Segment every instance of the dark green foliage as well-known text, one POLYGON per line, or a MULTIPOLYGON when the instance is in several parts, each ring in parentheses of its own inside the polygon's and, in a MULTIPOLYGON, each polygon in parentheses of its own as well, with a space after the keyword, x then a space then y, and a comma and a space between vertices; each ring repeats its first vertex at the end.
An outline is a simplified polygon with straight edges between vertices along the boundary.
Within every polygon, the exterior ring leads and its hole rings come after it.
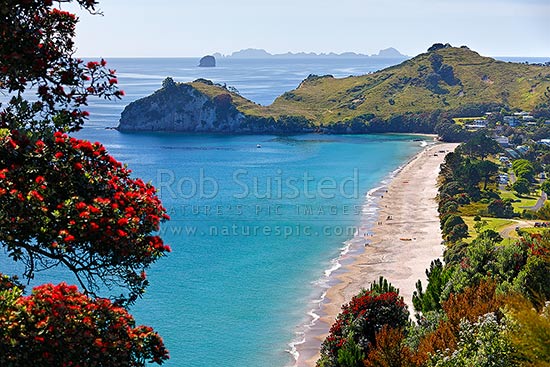
POLYGON ((433 72, 438 72, 441 67, 443 63, 443 57, 440 55, 436 53, 432 53, 429 58, 432 68, 435 71, 433 72))
POLYGON ((489 229, 485 229, 487 230, 482 231, 478 237, 479 238, 485 238, 491 241, 496 244, 502 242, 503 240, 502 236, 497 232, 493 230, 489 229))
POLYGON ((462 185, 458 182, 454 181, 450 181, 442 185, 439 190, 439 194, 441 197, 450 196, 454 196, 459 193, 463 192, 463 190, 462 185))
POLYGON ((443 258, 447 266, 455 265, 459 263, 465 257, 466 251, 468 247, 468 244, 464 242, 458 242, 446 247, 443 258))
POLYGON ((468 236, 468 227, 460 216, 451 214, 446 220, 443 226, 442 230, 443 238, 447 241, 451 242, 455 242, 468 236))
POLYGON ((530 185, 528 180, 522 177, 520 177, 512 184, 512 188, 517 194, 522 195, 526 195, 530 193, 530 185))
POLYGON ((542 256, 533 255, 528 257, 526 265, 523 268, 518 274, 513 284, 515 289, 520 291, 529 298, 532 302, 540 307, 545 301, 550 299, 550 263, 549 259, 542 256))
POLYGON ((548 196, 550 193, 550 182, 548 179, 541 184, 541 190, 547 194, 548 196))
POLYGON ((440 207, 440 214, 443 215, 448 214, 457 213, 458 209, 458 204, 456 201, 450 200, 446 202, 440 207))
POLYGON ((359 346, 354 340, 353 333, 350 333, 349 337, 346 343, 338 351, 338 355, 337 359, 338 361, 338 365, 342 367, 363 367, 363 361, 365 358, 365 354, 359 346))
POLYGON ((445 268, 440 259, 437 259, 431 262, 429 270, 426 270, 426 275, 428 279, 428 284, 424 293, 421 280, 418 280, 416 284, 416 291, 414 291, 412 300, 415 310, 419 312, 425 313, 433 311, 441 310, 441 294, 449 279, 452 272, 451 270, 445 268))
POLYGON ((396 288, 386 279, 382 276, 381 275, 377 283, 376 281, 372 283, 371 283, 369 291, 373 293, 374 294, 378 294, 378 295, 386 293, 391 292, 398 294, 399 294, 399 289, 396 288))
POLYGON ((502 149, 494 139, 488 137, 483 133, 479 132, 470 136, 469 140, 467 141, 458 148, 457 149, 458 152, 466 155, 472 157, 477 157, 483 160, 489 155, 499 153, 502 149))
POLYGON ((442 80, 447 84, 451 86, 455 85, 460 84, 460 80, 456 78, 454 74, 454 70, 452 66, 445 64, 443 65, 442 65, 438 72, 442 80))
POLYGON ((498 173, 499 169, 498 165, 490 161, 486 160, 483 160, 476 163, 476 169, 478 170, 479 174, 483 181, 483 190, 486 190, 489 183, 495 183, 495 178, 498 173))
POLYGON ((495 200, 491 200, 487 208, 488 214, 494 217, 503 218, 513 218, 514 214, 513 208, 509 200, 493 199, 495 200))
POLYGON ((445 44, 441 43, 436 43, 429 47, 427 51, 429 52, 433 52, 438 50, 451 47, 452 46, 448 43, 445 44))
POLYGON ((163 88, 167 89, 172 88, 176 86, 176 84, 173 79, 174 78, 168 77, 167 78, 166 77, 162 83, 162 88, 163 88))

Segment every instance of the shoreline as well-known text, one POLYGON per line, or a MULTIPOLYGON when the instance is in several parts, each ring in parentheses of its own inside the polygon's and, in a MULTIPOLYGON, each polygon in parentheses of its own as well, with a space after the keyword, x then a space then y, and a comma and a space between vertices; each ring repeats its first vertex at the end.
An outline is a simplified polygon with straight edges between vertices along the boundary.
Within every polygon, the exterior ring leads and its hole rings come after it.
POLYGON ((302 340, 291 344, 296 350, 294 367, 314 367, 319 355, 320 346, 344 303, 346 303, 363 288, 382 276, 398 288, 408 306, 412 318, 414 311, 412 304, 412 294, 418 279, 425 281, 425 269, 429 267, 432 260, 442 256, 443 249, 435 200, 437 193, 437 178, 439 174, 439 168, 447 152, 454 151, 458 143, 438 143, 430 144, 393 172, 376 187, 368 192, 363 208, 360 225, 362 231, 346 242, 341 254, 336 260, 340 260, 351 251, 351 257, 346 257, 345 264, 334 270, 328 281, 317 309, 309 312, 312 320, 304 332, 302 340), (399 267, 388 265, 392 263, 399 263, 399 267))

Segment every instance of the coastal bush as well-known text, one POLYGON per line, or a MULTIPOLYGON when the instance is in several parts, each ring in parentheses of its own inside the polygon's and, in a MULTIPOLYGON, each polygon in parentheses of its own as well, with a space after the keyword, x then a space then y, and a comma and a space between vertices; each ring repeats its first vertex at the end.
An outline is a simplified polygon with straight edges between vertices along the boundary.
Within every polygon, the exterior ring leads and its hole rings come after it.
POLYGON ((70 286, 62 283, 56 286, 48 284, 34 288, 31 295, 22 297, 20 288, 15 287, 9 290, 0 291, 0 365, 7 367, 30 366, 80 366, 84 367, 105 366, 145 366, 146 362, 161 364, 169 357, 160 336, 149 327, 136 325, 134 320, 125 309, 105 299, 92 299, 80 293, 75 286, 70 286))
MULTIPOLYGON (((161 365, 168 355, 160 337, 150 327, 136 326, 125 308, 142 294, 148 282, 144 270, 170 250, 155 233, 167 215, 152 186, 130 176, 130 171, 108 154, 102 145, 70 137, 66 134, 80 129, 89 115, 84 109, 92 96, 108 99, 123 97, 114 70, 108 69, 106 60, 84 61, 75 57, 75 29, 78 19, 75 14, 56 8, 52 0, 3 0, 0 9, 0 87, 2 98, 0 105, 0 244, 7 255, 17 262, 25 278, 32 279, 35 272, 60 267, 73 273, 84 293, 80 293, 75 286, 46 284, 35 288, 30 296, 22 296, 23 289, 13 278, 2 276, 0 282, 0 366, 144 366, 147 360, 161 365), (125 292, 113 302, 99 297, 98 293, 125 292)), ((85 11, 96 13, 97 0, 65 0, 55 4, 73 3, 85 11)))
POLYGON ((447 196, 452 197, 463 192, 463 189, 460 183, 456 181, 450 181, 440 186, 439 190, 439 194, 442 198, 443 197, 447 196))
POLYGON ((479 132, 473 134, 472 134, 468 140, 457 148, 457 152, 461 154, 465 155, 469 157, 474 157, 483 160, 489 155, 498 153, 503 150, 495 140, 491 138, 486 136, 485 133, 479 132))
POLYGON ((514 210, 510 200, 495 199, 490 201, 487 207, 487 211, 489 215, 494 217, 501 218, 512 218, 514 215, 514 210))
POLYGON ((413 361, 412 358, 413 353, 405 341, 405 329, 393 328, 385 326, 376 334, 375 345, 369 352, 363 363, 364 367, 411 367, 416 366, 413 361))
POLYGON ((452 273, 452 269, 446 269, 440 259, 432 261, 428 270, 426 270, 426 274, 428 281, 425 293, 423 290, 421 279, 416 282, 416 291, 413 292, 412 300, 415 310, 418 312, 426 313, 432 311, 437 311, 441 309, 441 296, 444 288, 449 280, 452 273))
MULTIPOLYGON (((3 0, 0 18, 0 88, 5 99, 0 114, 0 128, 17 129, 24 129, 38 133, 45 130, 54 131, 58 130, 73 131, 79 130, 89 114, 81 108, 86 107, 89 96, 98 96, 106 98, 120 98, 124 93, 117 89, 117 80, 114 70, 107 69, 105 60, 87 62, 73 57, 75 29, 78 19, 74 14, 52 7, 52 1, 31 0, 27 1, 13 0, 3 0), (34 98, 27 100, 22 93, 32 86, 35 93, 34 98)), ((84 9, 93 11, 98 2, 92 0, 74 0, 84 9)))
POLYGON ((168 89, 172 88, 176 86, 176 84, 173 79, 174 78, 168 77, 167 77, 163 80, 162 84, 162 88, 167 89, 168 89))
POLYGON ((36 272, 58 264, 73 272, 83 289, 93 294, 99 286, 98 281, 109 287, 116 285, 127 287, 129 300, 135 300, 147 285, 144 270, 165 253, 170 250, 154 232, 158 230, 160 222, 168 217, 158 198, 154 187, 130 176, 131 172, 107 153, 103 145, 72 138, 60 132, 44 139, 34 139, 14 130, 0 138, 0 213, 0 242, 12 259, 23 263, 26 268, 24 275, 31 279, 36 272))
POLYGON ((440 350, 429 359, 428 367, 468 367, 472 366, 481 367, 507 367, 520 366, 515 357, 515 351, 507 335, 508 329, 506 322, 502 319, 498 320, 492 312, 479 317, 478 322, 471 322, 465 319, 461 322, 457 345, 457 349, 453 351, 444 351, 440 350))
POLYGON ((529 160, 525 159, 517 159, 512 162, 512 169, 518 179, 522 178, 530 182, 534 182, 535 169, 533 165, 529 160))
POLYGON ((466 251, 469 245, 469 244, 465 242, 460 241, 456 243, 447 244, 443 255, 443 259, 445 263, 448 267, 453 265, 453 266, 460 263, 466 254, 466 251))
POLYGON ((542 191, 548 195, 550 195, 550 182, 549 180, 545 180, 545 181, 541 183, 540 187, 542 191))
POLYGON ((522 177, 519 177, 512 185, 512 189, 519 195, 528 195, 530 192, 530 184, 528 180, 522 177))
POLYGON ((316 365, 320 367, 338 367, 362 365, 364 358, 375 345, 376 335, 385 325, 392 328, 401 328, 407 326, 409 314, 402 298, 395 292, 387 292, 379 294, 375 292, 363 290, 347 304, 342 306, 342 311, 337 317, 335 322, 330 329, 329 335, 322 344, 321 351, 321 356, 316 365))
POLYGON ((517 276, 513 281, 513 288, 523 294, 532 302, 539 305, 550 299, 550 260, 547 255, 546 257, 533 255, 528 257, 525 265, 517 275, 517 276))
POLYGON ((430 358, 430 355, 434 355, 438 352, 451 353, 457 349, 457 345, 460 337, 461 324, 464 320, 472 323, 477 322, 479 317, 489 313, 493 313, 499 323, 503 315, 500 309, 504 303, 502 298, 497 296, 495 283, 491 281, 480 281, 477 285, 465 288, 461 293, 451 293, 448 299, 442 303, 443 315, 436 329, 421 339, 415 354, 414 359, 418 365, 425 365, 430 358))
POLYGON ((443 225, 442 230, 443 238, 447 241, 451 242, 455 242, 468 236, 468 228, 466 224, 462 218, 458 215, 451 214, 445 221, 443 225))
POLYGON ((525 365, 535 367, 547 367, 550 360, 550 328, 550 305, 546 304, 541 309, 536 307, 531 302, 524 298, 517 295, 513 295, 507 299, 508 308, 506 314, 513 326, 508 334, 516 353, 518 359, 522 360, 525 365))

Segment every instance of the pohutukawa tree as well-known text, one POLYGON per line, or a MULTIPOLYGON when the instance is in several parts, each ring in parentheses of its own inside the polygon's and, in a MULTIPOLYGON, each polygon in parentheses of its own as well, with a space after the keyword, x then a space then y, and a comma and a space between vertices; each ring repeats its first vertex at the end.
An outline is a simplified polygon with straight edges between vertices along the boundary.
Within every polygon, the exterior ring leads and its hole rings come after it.
MULTIPOLYGON (((66 135, 81 128, 89 113, 85 110, 89 97, 120 98, 124 93, 117 88, 116 72, 108 68, 104 60, 86 62, 74 57, 75 47, 73 41, 78 20, 74 14, 55 8, 52 0, 0 0, 0 243, 12 259, 25 265, 24 277, 30 279, 38 272, 56 266, 64 267, 74 274, 83 292, 67 284, 37 286, 30 296, 22 296, 22 285, 0 274, 0 343, 1 365, 64 365, 95 366, 108 364, 115 366, 143 366, 147 360, 161 364, 168 356, 159 336, 148 327, 135 327, 134 321, 124 308, 141 296, 147 284, 145 269, 171 249, 155 233, 168 217, 152 186, 130 176, 132 172, 110 156, 102 145, 74 138, 66 135), (109 290, 116 295, 114 303, 104 298, 109 290), (60 347, 66 354, 60 355, 60 347)), ((93 0, 75 0, 84 9, 94 14, 97 2, 93 0)), ((61 0, 55 4, 68 3, 74 0, 61 0)))

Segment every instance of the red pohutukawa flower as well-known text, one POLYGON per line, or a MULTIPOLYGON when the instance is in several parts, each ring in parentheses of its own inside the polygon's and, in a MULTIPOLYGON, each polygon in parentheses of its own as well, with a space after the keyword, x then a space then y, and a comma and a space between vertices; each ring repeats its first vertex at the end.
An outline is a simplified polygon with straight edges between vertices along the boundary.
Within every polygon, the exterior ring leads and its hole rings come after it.
POLYGON ((155 232, 159 230, 160 223, 169 218, 157 195, 153 186, 130 176, 130 171, 108 154, 105 148, 100 144, 72 138, 63 133, 56 133, 37 142, 15 130, 0 139, 0 212, 8 215, 0 215, 0 241, 14 260, 24 260, 27 267, 27 276, 32 276, 32 272, 54 264, 62 264, 77 275, 81 285, 89 292, 95 292, 99 281, 108 286, 124 286, 129 290, 128 299, 133 300, 142 292, 147 283, 141 276, 141 272, 170 249, 155 232))
MULTIPOLYGON (((0 128, 17 129, 23 128, 39 132, 48 129, 71 131, 80 129, 88 114, 80 108, 87 105, 88 96, 97 96, 109 99, 122 97, 123 92, 118 90, 115 70, 107 69, 105 60, 85 62, 73 57, 75 50, 74 42, 75 30, 78 19, 74 14, 52 7, 53 1, 35 0, 2 0, 0 16, 0 89, 8 102, 0 105, 0 128), (26 100, 19 94, 31 87, 36 87, 36 98, 32 101, 26 100)), ((82 8, 92 11, 97 3, 95 0, 75 0, 82 8)))
POLYGON ((342 306, 342 311, 337 317, 336 321, 332 326, 327 337, 323 343, 321 349, 321 357, 330 361, 337 361, 339 350, 353 338, 356 345, 360 347, 363 352, 368 352, 375 340, 376 333, 384 326, 395 327, 404 327, 408 322, 409 315, 403 300, 397 293, 393 292, 378 293, 373 291, 369 291, 363 290, 348 303, 342 306))
POLYGON ((92 299, 79 292, 77 287, 62 283, 58 285, 47 284, 34 288, 31 295, 10 300, 0 299, 3 311, 0 315, 0 366, 15 366, 22 362, 27 366, 78 366, 82 367, 109 366, 145 366, 146 361, 161 364, 168 358, 168 353, 161 338, 152 328, 144 326, 136 326, 133 317, 123 308, 106 299, 92 299))

